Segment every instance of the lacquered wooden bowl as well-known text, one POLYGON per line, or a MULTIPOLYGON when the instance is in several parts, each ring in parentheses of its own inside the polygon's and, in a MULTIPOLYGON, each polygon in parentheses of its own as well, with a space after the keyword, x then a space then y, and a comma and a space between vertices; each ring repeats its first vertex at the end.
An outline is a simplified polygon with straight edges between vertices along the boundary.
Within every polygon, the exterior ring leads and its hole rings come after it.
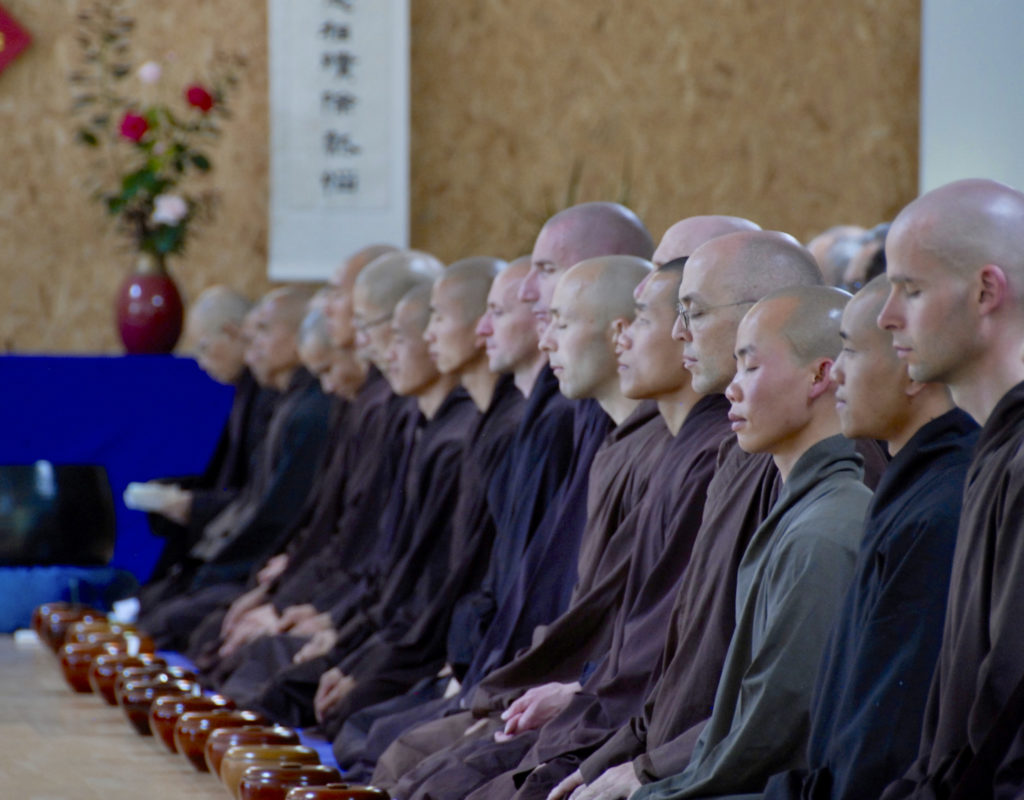
POLYGON ((100 654, 94 658, 89 670, 89 683, 94 693, 99 694, 109 705, 116 705, 115 683, 122 670, 128 667, 141 666, 153 666, 166 667, 166 661, 152 653, 142 653, 135 655, 125 652, 100 654))
POLYGON ((177 752, 174 736, 175 725, 180 717, 187 712, 208 711, 220 708, 235 709, 235 702, 223 695, 181 695, 171 694, 155 698, 150 706, 149 717, 150 728, 157 739, 172 753, 177 752))
POLYGON ((265 767, 253 766, 246 769, 239 786, 239 800, 283 800, 292 788, 324 785, 341 780, 341 774, 335 767, 318 764, 285 763, 275 767, 265 767))
POLYGON ((115 697, 118 705, 122 705, 122 696, 129 684, 152 680, 161 680, 165 681, 178 680, 187 680, 196 681, 195 673, 180 666, 154 665, 124 668, 115 680, 115 697))
POLYGON ((89 682, 89 673, 93 660, 100 655, 119 651, 119 645, 123 645, 123 641, 112 641, 70 642, 61 646, 59 653, 61 670, 66 681, 73 690, 80 693, 88 693, 93 690, 89 682))
POLYGON ((149 723, 149 714, 151 705, 156 698, 165 695, 201 695, 201 687, 197 682, 185 680, 163 680, 155 679, 150 681, 128 684, 121 696, 121 706, 135 730, 142 736, 152 735, 149 723))
POLYGON ((240 728, 246 726, 268 725, 269 721, 265 716, 257 712, 245 710, 216 709, 204 712, 186 712, 179 719, 175 726, 174 737, 177 751, 188 759, 195 769, 202 772, 209 771, 205 757, 205 747, 211 734, 222 728, 240 728))
POLYGON ((257 726, 249 725, 236 728, 223 728, 212 732, 206 742, 205 749, 205 758, 207 766, 212 773, 219 776, 221 763, 227 750, 234 746, 265 744, 300 744, 298 732, 284 726, 257 726))
POLYGON ((104 619, 103 613, 86 606, 76 606, 71 608, 61 609, 53 611, 45 617, 42 623, 42 638, 56 654, 62 645, 67 629, 72 623, 80 621, 92 621, 104 619))
POLYGON ((381 788, 368 785, 353 784, 341 782, 328 784, 324 786, 292 788, 286 796, 286 800, 389 800, 389 793, 381 788))
POLYGON ((311 764, 319 764, 320 760, 316 751, 311 748, 300 745, 244 745, 231 748, 226 752, 221 764, 220 774, 222 782, 234 800, 239 800, 240 785, 246 770, 251 767, 276 767, 286 763, 311 764))

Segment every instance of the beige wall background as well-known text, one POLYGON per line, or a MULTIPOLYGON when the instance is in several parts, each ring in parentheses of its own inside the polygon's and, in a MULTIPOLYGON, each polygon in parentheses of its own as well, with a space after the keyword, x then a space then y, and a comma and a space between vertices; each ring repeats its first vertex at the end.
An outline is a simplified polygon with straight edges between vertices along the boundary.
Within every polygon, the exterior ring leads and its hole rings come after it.
MULTIPOLYGON (((786 230, 803 239, 836 222, 874 223, 890 217, 916 193, 920 0, 775 0, 412 0, 411 191, 412 245, 449 260, 480 253, 512 257, 527 251, 544 218, 571 200, 626 200, 646 221, 656 237, 676 219, 702 212, 748 216, 768 228, 786 230)), ((3 6, 32 32, 35 42, 0 78, 0 344, 9 352, 118 352, 111 298, 135 260, 85 188, 90 154, 74 144, 67 76, 74 63, 76 0, 3 0, 3 6)), ((236 115, 211 153, 215 168, 209 180, 221 193, 218 217, 170 267, 188 299, 213 282, 225 282, 255 295, 265 291, 268 131, 265 4, 259 0, 129 0, 125 5, 137 21, 133 55, 165 62, 165 84, 191 82, 217 48, 242 53, 249 64, 232 102, 236 115)))

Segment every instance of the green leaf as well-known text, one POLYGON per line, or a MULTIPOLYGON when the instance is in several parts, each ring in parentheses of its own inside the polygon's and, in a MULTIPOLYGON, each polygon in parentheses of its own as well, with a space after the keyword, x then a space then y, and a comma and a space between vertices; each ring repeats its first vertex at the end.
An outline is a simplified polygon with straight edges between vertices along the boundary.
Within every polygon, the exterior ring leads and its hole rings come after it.
POLYGON ((78 130, 77 135, 80 142, 91 147, 95 147, 99 145, 99 141, 95 134, 84 128, 78 130))
POLYGON ((174 226, 161 225, 149 238, 156 252, 163 254, 167 254, 177 252, 181 250, 184 244, 185 232, 185 224, 181 223, 174 226))
POLYGON ((190 160, 195 167, 201 171, 206 172, 210 170, 212 165, 207 157, 200 153, 193 153, 190 160))

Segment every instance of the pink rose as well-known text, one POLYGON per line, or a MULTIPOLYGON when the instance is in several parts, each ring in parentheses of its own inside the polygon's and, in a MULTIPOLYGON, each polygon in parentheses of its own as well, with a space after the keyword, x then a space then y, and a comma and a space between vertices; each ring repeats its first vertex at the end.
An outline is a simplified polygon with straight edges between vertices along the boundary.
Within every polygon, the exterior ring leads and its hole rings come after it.
POLYGON ((186 98, 188 103, 206 113, 214 106, 214 99, 210 92, 200 85, 196 84, 187 88, 186 93, 186 98))
POLYGON ((129 112, 123 116, 120 126, 120 135, 135 142, 139 142, 149 128, 147 121, 143 116, 129 112))
POLYGON ((176 225, 182 221, 188 214, 188 204, 181 196, 170 194, 159 194, 154 199, 154 209, 150 219, 153 224, 176 225))

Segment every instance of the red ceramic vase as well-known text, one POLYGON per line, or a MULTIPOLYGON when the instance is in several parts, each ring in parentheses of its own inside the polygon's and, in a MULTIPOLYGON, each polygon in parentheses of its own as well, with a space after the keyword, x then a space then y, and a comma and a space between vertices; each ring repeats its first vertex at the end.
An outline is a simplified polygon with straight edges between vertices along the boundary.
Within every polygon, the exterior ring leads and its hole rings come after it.
POLYGON ((164 354, 172 352, 181 334, 183 321, 183 302, 176 285, 167 272, 162 260, 148 253, 142 253, 135 271, 123 281, 118 292, 116 304, 116 315, 119 334, 128 354, 164 354))

